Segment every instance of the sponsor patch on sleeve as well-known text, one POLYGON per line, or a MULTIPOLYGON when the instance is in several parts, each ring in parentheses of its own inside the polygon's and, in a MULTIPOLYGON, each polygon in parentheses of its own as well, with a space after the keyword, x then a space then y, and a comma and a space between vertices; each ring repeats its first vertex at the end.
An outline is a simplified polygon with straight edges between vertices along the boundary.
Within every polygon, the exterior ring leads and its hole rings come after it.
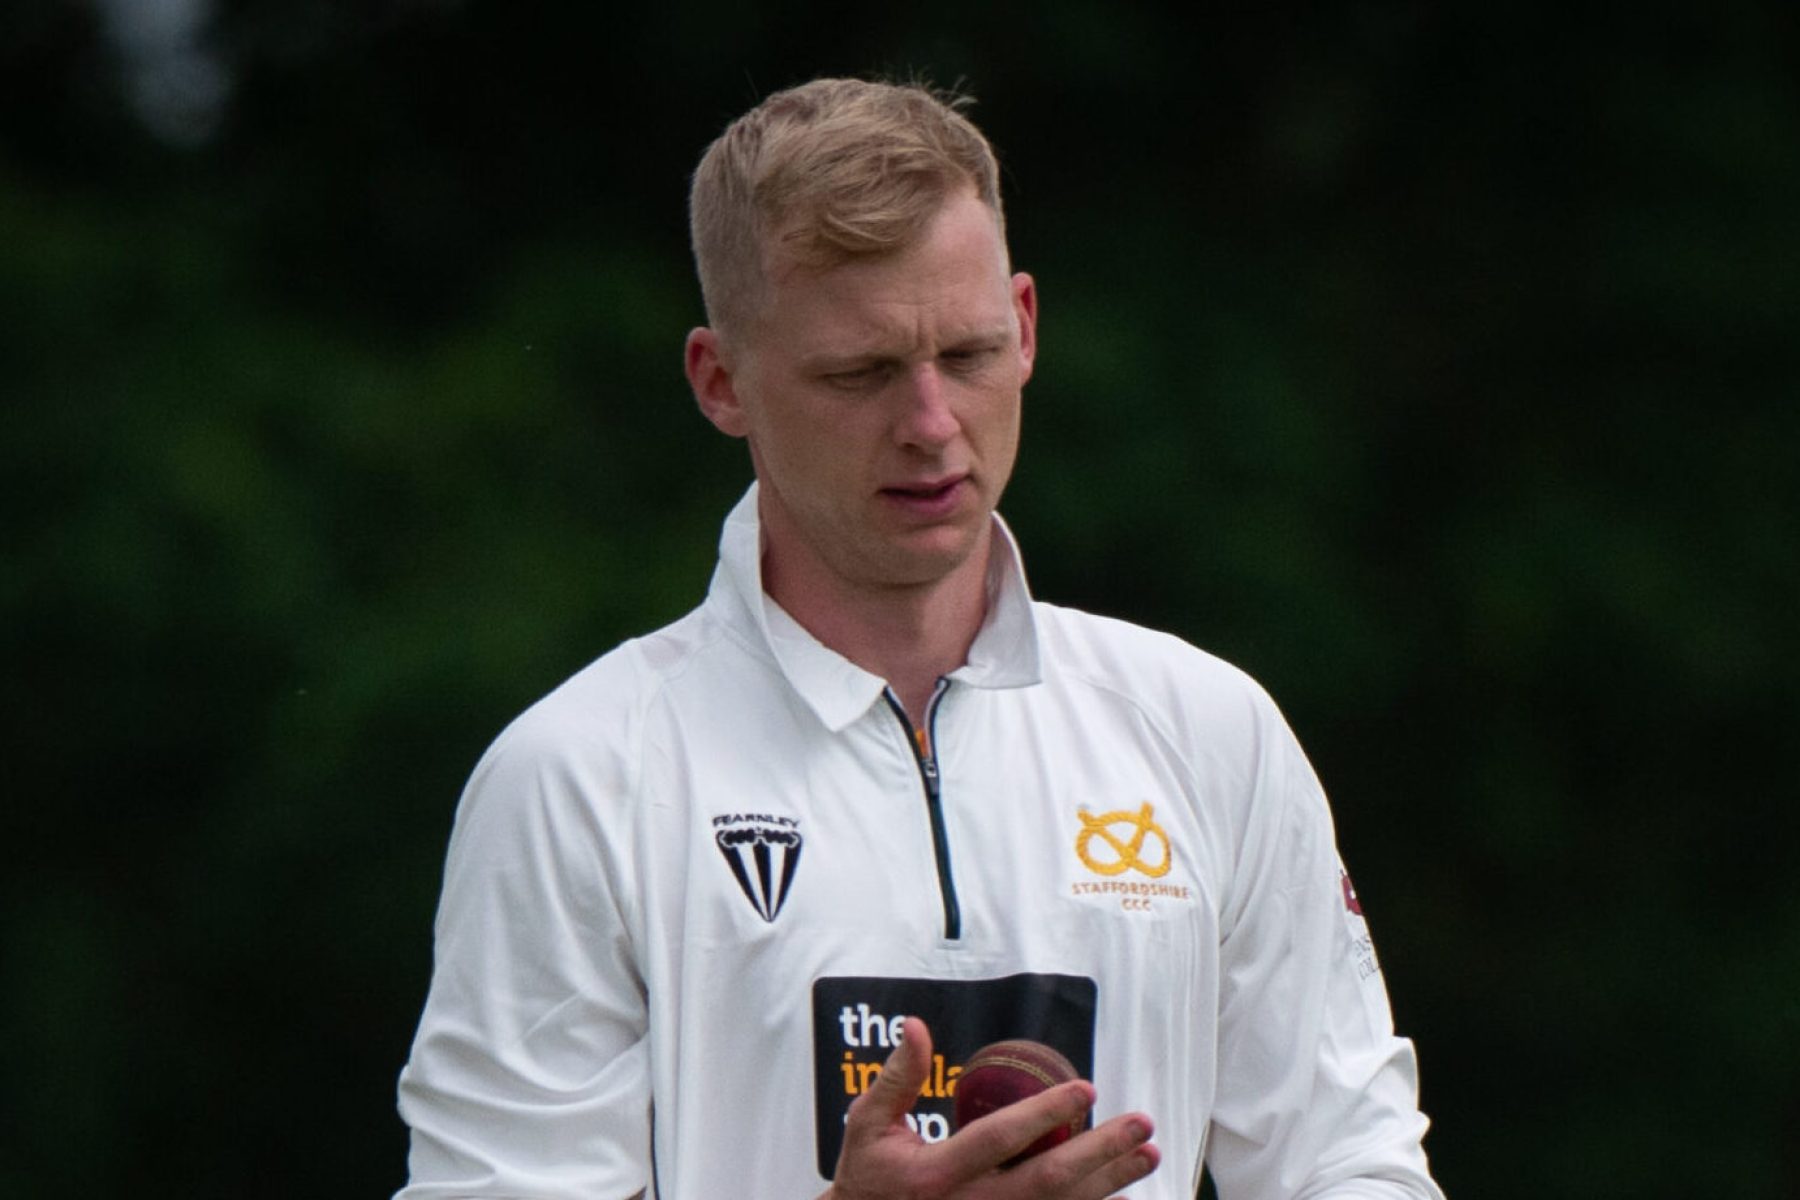
POLYGON ((1366 980, 1377 974, 1380 969, 1361 903, 1347 869, 1339 864, 1340 886, 1344 900, 1346 926, 1359 979, 1366 980))

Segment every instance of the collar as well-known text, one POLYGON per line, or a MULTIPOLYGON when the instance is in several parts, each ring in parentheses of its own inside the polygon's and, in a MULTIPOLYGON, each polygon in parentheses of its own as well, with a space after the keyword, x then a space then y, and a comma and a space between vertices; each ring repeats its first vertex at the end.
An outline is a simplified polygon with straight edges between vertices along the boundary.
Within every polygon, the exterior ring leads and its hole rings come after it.
MULTIPOLYGON (((783 675, 832 732, 841 731, 881 699, 887 683, 818 641, 764 592, 761 577, 762 538, 758 508, 758 486, 753 483, 725 521, 720 542, 720 558, 709 589, 708 604, 725 608, 733 625, 749 634, 772 659, 783 675)), ((1000 689, 1030 686, 1041 680, 1039 645, 1032 603, 1015 540, 1003 520, 996 513, 986 578, 987 614, 964 663, 947 678, 978 688, 1000 689)))

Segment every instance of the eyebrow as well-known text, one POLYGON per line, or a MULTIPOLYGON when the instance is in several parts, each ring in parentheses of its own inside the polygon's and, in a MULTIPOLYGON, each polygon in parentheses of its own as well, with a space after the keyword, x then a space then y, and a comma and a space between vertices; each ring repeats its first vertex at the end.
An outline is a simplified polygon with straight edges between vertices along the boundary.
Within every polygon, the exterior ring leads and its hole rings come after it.
POLYGON ((802 370, 809 373, 830 373, 902 361, 902 356, 885 352, 871 351, 858 353, 825 353, 801 358, 800 365, 802 370))
MULTIPOLYGON (((901 362, 911 356, 882 348, 872 348, 863 351, 837 352, 826 351, 801 357, 799 366, 807 372, 822 373, 901 362)), ((1010 333, 1010 326, 998 326, 983 330, 976 330, 948 340, 938 348, 938 354, 1004 344, 1010 333)))

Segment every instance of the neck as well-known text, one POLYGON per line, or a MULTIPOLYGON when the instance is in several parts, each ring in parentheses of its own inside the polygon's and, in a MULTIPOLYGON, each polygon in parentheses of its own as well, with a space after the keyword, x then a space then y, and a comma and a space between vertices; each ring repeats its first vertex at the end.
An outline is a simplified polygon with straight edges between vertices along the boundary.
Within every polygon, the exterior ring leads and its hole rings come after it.
POLYGON ((822 571, 816 579, 799 564, 782 563, 766 553, 763 562, 764 589, 791 617, 817 639, 858 666, 886 680, 916 727, 924 721, 925 709, 939 679, 962 666, 986 615, 986 569, 992 541, 991 530, 980 547, 946 577, 921 586, 857 587, 822 571))

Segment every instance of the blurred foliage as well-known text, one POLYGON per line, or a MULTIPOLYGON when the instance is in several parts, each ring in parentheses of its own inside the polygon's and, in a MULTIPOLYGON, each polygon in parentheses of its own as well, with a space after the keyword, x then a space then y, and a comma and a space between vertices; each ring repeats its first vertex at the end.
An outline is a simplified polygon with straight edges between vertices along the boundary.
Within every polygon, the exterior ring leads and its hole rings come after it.
POLYGON ((695 415, 679 374, 680 335, 701 318, 683 243, 685 172, 719 126, 766 91, 819 73, 880 71, 967 83, 1006 164, 1015 259, 1038 276, 1045 317, 1021 469, 1006 502, 1040 595, 1168 627, 1252 670, 1283 702, 1336 798, 1341 840, 1375 920, 1400 1024, 1421 1043, 1434 1161, 1450 1195, 1793 1197, 1800 1179, 1800 907, 1791 870, 1799 592, 1800 17, 1774 0, 1601 12, 1389 3, 1188 15, 1078 0, 976 8, 930 2, 854 18, 824 3, 608 8, 416 1, 221 0, 199 34, 229 87, 158 126, 107 4, 42 0, 0 20, 0 647, 11 784, 0 891, 0 1194, 381 1194, 402 1180, 404 1143, 391 1095, 424 991, 439 864, 458 787, 483 745, 519 707, 616 641, 685 612, 705 588, 719 519, 749 476, 742 454, 695 415))

